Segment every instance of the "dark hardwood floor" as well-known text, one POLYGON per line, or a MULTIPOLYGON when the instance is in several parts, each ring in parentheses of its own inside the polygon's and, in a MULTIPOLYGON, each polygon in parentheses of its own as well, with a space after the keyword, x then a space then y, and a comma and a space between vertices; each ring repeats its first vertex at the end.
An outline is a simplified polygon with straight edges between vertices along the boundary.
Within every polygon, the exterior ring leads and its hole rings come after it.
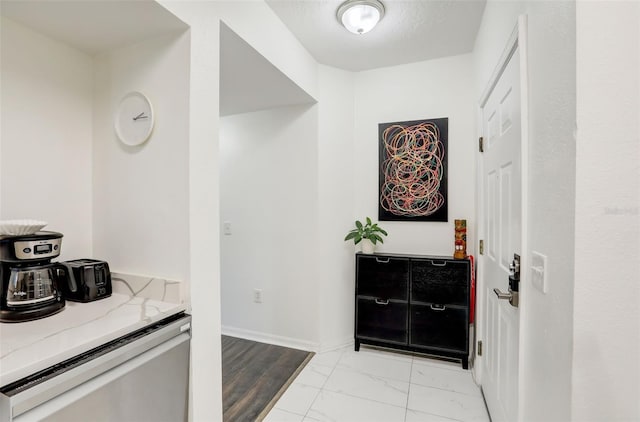
POLYGON ((298 373, 303 368, 314 353, 226 336, 222 336, 222 367, 223 421, 228 422, 250 422, 262 420, 298 373))

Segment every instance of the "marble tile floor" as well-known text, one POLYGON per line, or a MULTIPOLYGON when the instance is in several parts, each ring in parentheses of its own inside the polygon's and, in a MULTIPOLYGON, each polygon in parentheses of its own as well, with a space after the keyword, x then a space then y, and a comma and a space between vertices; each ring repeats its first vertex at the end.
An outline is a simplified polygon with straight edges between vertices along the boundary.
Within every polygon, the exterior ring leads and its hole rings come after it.
POLYGON ((266 417, 264 422, 316 422, 321 421, 344 422, 450 422, 454 421, 475 422, 490 422, 489 417, 479 388, 474 382, 470 371, 463 370, 459 363, 443 361, 362 346, 359 352, 347 348, 316 354, 290 386, 266 417))

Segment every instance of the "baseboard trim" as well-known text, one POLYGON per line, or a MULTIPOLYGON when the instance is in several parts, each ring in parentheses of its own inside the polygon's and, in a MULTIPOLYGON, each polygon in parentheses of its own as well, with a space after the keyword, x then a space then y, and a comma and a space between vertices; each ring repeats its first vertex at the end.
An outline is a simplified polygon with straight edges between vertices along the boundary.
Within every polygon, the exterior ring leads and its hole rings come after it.
POLYGON ((223 335, 264 343, 312 352, 316 352, 320 349, 320 345, 318 343, 282 336, 281 336, 239 328, 222 325, 221 327, 221 331, 223 335))
POLYGON ((320 344, 319 346, 318 353, 328 352, 348 347, 354 347, 354 341, 353 337, 349 337, 339 341, 326 344, 320 344))

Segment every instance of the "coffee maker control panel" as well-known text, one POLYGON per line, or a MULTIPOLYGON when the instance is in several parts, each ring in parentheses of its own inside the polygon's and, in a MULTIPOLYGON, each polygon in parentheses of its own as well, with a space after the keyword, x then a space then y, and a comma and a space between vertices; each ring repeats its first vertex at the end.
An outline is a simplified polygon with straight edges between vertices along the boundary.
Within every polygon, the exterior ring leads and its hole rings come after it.
POLYGON ((23 260, 28 260, 50 258, 58 257, 60 253, 61 238, 54 238, 54 239, 20 241, 14 242, 14 249, 16 258, 23 260))

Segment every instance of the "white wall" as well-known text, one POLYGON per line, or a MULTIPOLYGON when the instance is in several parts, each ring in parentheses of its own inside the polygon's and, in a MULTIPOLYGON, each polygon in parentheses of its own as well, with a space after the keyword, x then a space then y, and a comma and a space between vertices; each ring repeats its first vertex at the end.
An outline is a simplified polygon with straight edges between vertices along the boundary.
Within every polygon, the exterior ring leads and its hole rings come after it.
POLYGON ((191 300, 193 320, 192 359, 193 411, 191 416, 193 420, 222 420, 221 388, 220 305, 219 248, 220 233, 218 155, 219 95, 219 21, 223 17, 226 24, 311 95, 316 83, 315 64, 312 58, 264 2, 248 2, 244 5, 238 5, 244 2, 183 2, 162 0, 161 4, 190 26, 191 39, 189 120, 189 211, 191 300), (257 5, 253 9, 238 11, 249 4, 257 5), (234 9, 238 12, 225 14, 225 10, 234 9))
POLYGON ((112 269, 120 272, 156 276, 188 281, 189 238, 188 191, 189 181, 188 164, 189 34, 177 34, 158 37, 99 55, 95 59, 95 97, 93 142, 94 146, 93 188, 94 214, 93 227, 95 256, 108 261, 112 269), (113 128, 113 116, 122 97, 130 91, 140 91, 149 98, 154 109, 155 123, 152 135, 146 143, 135 147, 126 146, 119 141, 113 128))
POLYGON ((90 257, 92 252, 91 221, 91 154, 93 61, 90 56, 42 35, 18 23, 2 17, 2 93, 2 120, 0 168, 0 219, 33 218, 49 222, 45 230, 60 231, 63 235, 61 260, 90 257))
POLYGON ((381 226, 390 234, 377 250, 401 253, 452 255, 454 239, 454 219, 467 219, 468 235, 468 252, 473 254, 475 241, 471 235, 475 227, 474 186, 475 165, 474 153, 477 146, 471 54, 362 72, 355 74, 355 130, 354 153, 355 200, 353 217, 361 220, 368 216, 377 221, 378 199, 378 123, 448 117, 448 222, 381 222, 381 226))
POLYGON ((94 256, 108 261, 118 271, 156 275, 183 280, 188 279, 188 180, 187 159, 188 149, 187 104, 189 46, 188 37, 166 36, 122 49, 95 58, 3 17, 2 22, 2 185, 0 214, 2 218, 35 218, 49 221, 47 228, 64 233, 62 260, 94 256), (117 141, 113 128, 113 115, 120 98, 130 90, 142 90, 151 98, 157 115, 156 127, 148 144, 140 148, 125 147, 117 141))
POLYGON ((317 319, 320 348, 326 350, 353 342, 354 313, 354 283, 355 265, 353 244, 343 241, 344 236, 354 225, 354 128, 355 77, 353 73, 325 66, 319 66, 318 138, 318 220, 317 224, 318 240, 318 252, 315 263, 319 293, 319 305, 317 319))
POLYGON ((529 137, 530 141, 529 184, 529 250, 536 251, 548 256, 547 271, 549 290, 546 295, 528 284, 528 268, 523 268, 524 282, 521 286, 521 342, 522 386, 521 403, 523 420, 565 421, 570 419, 571 397, 573 278, 575 147, 574 129, 575 117, 575 2, 516 2, 488 1, 474 51, 474 71, 476 78, 474 102, 478 101, 521 13, 528 14, 529 36, 529 137))
POLYGON ((248 335, 259 334, 313 349, 316 345, 317 333, 316 321, 318 284, 314 268, 317 257, 317 136, 318 128, 316 107, 312 106, 289 106, 258 112, 234 115, 221 118, 220 134, 221 220, 231 223, 232 233, 221 238, 221 287, 223 331, 248 335), (253 303, 253 289, 261 289, 263 304, 253 303))
POLYGON ((192 4, 184 3, 172 11, 191 25, 190 85, 189 90, 189 212, 190 286, 192 317, 190 421, 217 421, 222 419, 221 329, 220 308, 219 187, 218 159, 219 73, 219 21, 215 14, 208 13, 192 4))
POLYGON ((575 246, 576 268, 574 320, 572 416, 575 421, 603 421, 640 420, 640 331, 640 285, 637 280, 640 269, 640 131, 640 5, 636 2, 577 2, 577 112, 578 128, 576 186, 576 239, 575 246))
POLYGON ((0 178, 0 219, 32 218, 49 222, 45 229, 63 232, 61 260, 90 257, 92 253, 92 206, 91 197, 92 173, 92 97, 93 63, 91 57, 66 45, 55 41, 18 23, 2 17, 1 26, 1 89, 0 178))

